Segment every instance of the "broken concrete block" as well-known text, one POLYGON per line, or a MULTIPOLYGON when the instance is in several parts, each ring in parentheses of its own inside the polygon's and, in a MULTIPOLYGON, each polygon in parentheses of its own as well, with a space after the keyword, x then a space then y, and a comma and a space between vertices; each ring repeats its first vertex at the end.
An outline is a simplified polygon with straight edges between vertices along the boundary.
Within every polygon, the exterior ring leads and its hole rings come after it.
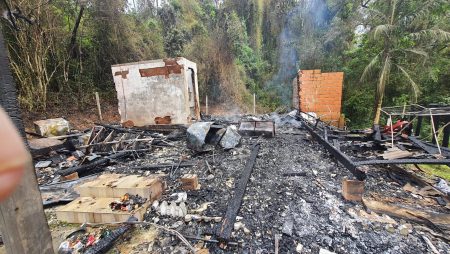
POLYGON ((239 145, 240 142, 242 137, 241 136, 238 132, 237 127, 232 125, 227 128, 226 132, 222 138, 220 142, 220 145, 225 149, 230 149, 234 148, 239 145))
POLYGON ((62 118, 58 118, 54 119, 50 119, 37 121, 34 122, 35 128, 36 133, 42 136, 47 137, 60 136, 67 135, 70 130, 69 123, 68 121, 62 118))
POLYGON ((362 197, 364 193, 364 181, 363 181, 344 179, 342 185, 342 194, 345 199, 349 201, 362 201, 362 197))
POLYGON ((188 148, 192 149, 198 152, 210 151, 217 145, 218 145, 227 130, 221 125, 216 125, 212 122, 200 122, 191 125, 187 131, 187 144, 188 148))
POLYGON ((185 174, 180 180, 182 184, 182 189, 185 190, 197 190, 199 186, 198 180, 198 176, 195 174, 185 174))
POLYGON ((211 122, 201 122, 199 123, 195 123, 190 126, 187 131, 187 146, 191 149, 198 151, 203 151, 203 146, 205 145, 205 141, 208 134, 212 125, 215 123, 211 122))

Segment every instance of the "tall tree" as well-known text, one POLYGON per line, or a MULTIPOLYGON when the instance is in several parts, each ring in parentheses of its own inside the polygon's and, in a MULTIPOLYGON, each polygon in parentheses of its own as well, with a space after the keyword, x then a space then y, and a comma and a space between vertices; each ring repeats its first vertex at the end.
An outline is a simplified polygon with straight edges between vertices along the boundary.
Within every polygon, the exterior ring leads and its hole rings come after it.
POLYGON ((445 1, 435 0, 430 0, 423 3, 412 1, 389 0, 379 0, 369 5, 367 9, 370 23, 372 27, 370 40, 380 46, 381 50, 375 55, 365 69, 361 77, 361 82, 369 81, 373 74, 377 76, 377 88, 375 98, 375 115, 373 121, 373 125, 378 125, 381 117, 381 111, 386 87, 389 83, 389 79, 394 71, 403 76, 405 81, 409 84, 412 90, 414 100, 417 100, 420 91, 419 87, 408 70, 407 64, 418 60, 416 59, 426 60, 428 55, 424 46, 427 43, 431 43, 435 41, 442 41, 450 39, 450 33, 436 27, 430 18, 430 13, 433 9, 440 8, 440 4, 446 4, 445 1))

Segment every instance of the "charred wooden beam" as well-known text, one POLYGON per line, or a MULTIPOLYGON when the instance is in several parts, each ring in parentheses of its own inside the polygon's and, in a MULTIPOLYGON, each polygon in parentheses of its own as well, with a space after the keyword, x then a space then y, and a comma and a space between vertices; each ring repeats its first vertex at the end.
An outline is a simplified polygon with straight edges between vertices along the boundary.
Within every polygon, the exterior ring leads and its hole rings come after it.
POLYGON ((92 170, 97 167, 106 165, 110 163, 110 162, 114 160, 123 158, 128 156, 132 154, 134 152, 130 151, 125 151, 127 152, 120 152, 104 158, 99 159, 91 163, 84 165, 73 167, 59 171, 58 174, 63 175, 61 176, 66 176, 76 172, 80 174, 85 173, 88 171, 92 170))
POLYGON ((260 144, 255 144, 252 149, 251 154, 246 164, 239 181, 235 188, 234 195, 228 203, 228 207, 226 213, 222 222, 216 231, 216 235, 220 241, 229 241, 231 236, 231 235, 237 215, 241 207, 242 202, 246 191, 247 184, 249 180, 255 164, 258 153, 260 148, 260 144))
MULTIPOLYGON (((100 240, 92 247, 86 250, 85 254, 103 254, 108 252, 113 246, 115 242, 116 241, 123 235, 133 227, 131 224, 126 224, 113 231, 105 237, 100 240)), ((130 222, 136 222, 137 220, 136 218, 132 217, 127 221, 130 222)))
POLYGON ((372 165, 384 165, 403 164, 418 164, 443 165, 450 165, 450 159, 395 159, 393 160, 370 160, 355 162, 356 167, 357 166, 372 165))
MULTIPOLYGON (((424 142, 420 140, 417 137, 411 136, 410 135, 409 139, 414 145, 422 149, 428 153, 429 154, 434 155, 439 153, 439 151, 437 147, 431 144, 424 142)), ((441 149, 444 154, 450 153, 450 150, 447 148, 442 147, 441 149)))
POLYGON ((306 123, 303 126, 307 129, 314 138, 321 144, 340 162, 359 180, 362 181, 366 179, 366 174, 365 172, 358 169, 358 165, 354 163, 352 159, 342 152, 332 144, 325 139, 320 135, 311 127, 306 123))
POLYGON ((420 136, 420 134, 422 126, 423 120, 423 116, 418 116, 417 124, 415 130, 415 136, 420 136))
POLYGON ((381 201, 363 198, 363 203, 367 208, 375 212, 384 214, 401 219, 411 221, 429 226, 436 227, 436 226, 441 230, 450 230, 450 214, 444 213, 438 213, 430 212, 423 210, 415 208, 397 205, 387 203, 385 200, 381 201))
MULTIPOLYGON (((447 124, 444 129, 443 141, 442 145, 443 147, 447 147, 447 148, 449 147, 450 133, 450 125, 448 124, 447 124)), ((445 120, 446 123, 450 123, 450 117, 447 117, 445 120)))
POLYGON ((173 163, 175 164, 168 163, 151 165, 147 165, 135 167, 131 167, 128 169, 135 170, 150 171, 169 168, 174 168, 178 167, 179 168, 183 168, 192 167, 196 165, 196 163, 192 162, 186 162, 184 163, 173 163))

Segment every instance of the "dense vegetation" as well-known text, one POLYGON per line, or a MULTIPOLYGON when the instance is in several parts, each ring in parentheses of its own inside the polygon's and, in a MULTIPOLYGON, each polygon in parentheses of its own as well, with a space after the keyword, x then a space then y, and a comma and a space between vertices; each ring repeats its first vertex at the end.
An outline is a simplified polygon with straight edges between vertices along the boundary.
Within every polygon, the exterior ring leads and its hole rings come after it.
POLYGON ((91 100, 93 91, 100 91, 104 97, 115 98, 110 68, 112 64, 143 60, 182 56, 196 62, 199 68, 199 82, 202 100, 207 94, 212 102, 235 104, 244 109, 251 103, 253 93, 257 94, 259 107, 268 111, 290 103, 291 83, 298 69, 318 69, 345 72, 344 110, 353 127, 368 126, 373 118, 376 98, 385 105, 399 105, 415 102, 426 105, 430 103, 450 103, 450 50, 449 41, 450 21, 450 3, 444 0, 422 1, 416 0, 235 0, 216 1, 210 0, 174 0, 157 7, 152 0, 11 0, 5 2, 13 12, 19 13, 13 21, 3 20, 3 30, 8 42, 13 70, 19 89, 21 107, 31 111, 45 110, 49 106, 73 104, 81 107, 91 100))

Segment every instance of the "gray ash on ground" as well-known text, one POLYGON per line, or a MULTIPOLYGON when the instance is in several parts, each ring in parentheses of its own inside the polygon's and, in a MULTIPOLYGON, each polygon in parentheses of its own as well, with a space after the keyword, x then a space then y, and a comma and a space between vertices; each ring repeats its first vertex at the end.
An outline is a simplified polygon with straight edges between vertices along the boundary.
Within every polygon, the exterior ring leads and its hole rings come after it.
MULTIPOLYGON (((180 176, 187 173, 198 175, 201 186, 200 190, 187 192, 188 196, 186 203, 189 210, 194 210, 209 202, 213 203, 200 215, 214 217, 224 215, 238 179, 250 154, 250 146, 257 141, 262 145, 238 216, 242 217, 241 223, 246 225, 233 233, 233 240, 242 244, 237 248, 220 249, 217 244, 205 244, 211 253, 273 253, 275 248, 275 235, 281 234, 279 253, 295 253, 302 246, 302 253, 318 253, 321 248, 338 253, 430 253, 430 248, 421 236, 425 234, 442 253, 450 253, 449 244, 424 232, 414 225, 412 231, 402 235, 399 228, 408 222, 396 220, 397 224, 389 228, 386 223, 374 222, 350 212, 364 210, 362 204, 345 201, 341 194, 341 182, 346 177, 351 177, 350 172, 340 165, 317 143, 309 140, 309 135, 304 131, 291 128, 280 128, 275 138, 268 139, 258 138, 245 138, 239 147, 228 151, 220 150, 199 154, 185 148, 185 140, 175 142, 173 147, 159 148, 148 154, 135 160, 110 167, 109 171, 117 173, 117 168, 121 168, 118 173, 132 173, 149 174, 148 171, 124 170, 124 168, 157 163, 178 163, 182 160, 196 162, 195 167, 179 169, 169 168, 158 172, 165 174, 168 188, 161 200, 172 200, 171 194, 181 192, 179 181, 180 176), (284 173, 301 173, 305 176, 283 176, 284 173)), ((206 235, 213 235, 219 223, 191 222, 186 223, 183 218, 175 218, 159 215, 157 211, 150 209, 145 219, 176 230, 184 235, 202 238, 206 235)), ((406 192, 388 176, 385 168, 374 168, 369 171, 366 186, 366 196, 374 193, 388 197, 419 199, 406 192)), ((160 238, 153 247, 153 253, 180 253, 187 252, 187 248, 175 237, 161 232, 160 238)))
MULTIPOLYGON (((111 161, 107 168, 99 167, 88 173, 93 174, 104 169, 104 173, 134 174, 149 175, 159 174, 166 182, 167 188, 159 203, 164 201, 173 202, 175 198, 173 194, 185 192, 181 189, 180 177, 186 174, 197 174, 201 186, 199 190, 187 191, 187 198, 184 202, 189 214, 212 218, 223 217, 227 209, 228 202, 233 196, 235 186, 239 179, 251 152, 252 145, 258 142, 261 146, 252 175, 246 189, 246 193, 239 214, 238 225, 232 236, 232 241, 239 243, 239 247, 228 246, 225 250, 214 243, 201 244, 212 253, 275 253, 275 238, 279 238, 279 253, 297 253, 301 248, 301 253, 318 253, 322 249, 338 253, 431 253, 430 247, 422 236, 426 236, 441 253, 450 253, 450 245, 446 241, 432 235, 429 230, 420 225, 391 218, 381 217, 391 223, 379 222, 361 215, 361 213, 370 214, 361 203, 345 201, 341 195, 342 179, 352 177, 351 173, 341 165, 303 130, 298 128, 300 124, 292 117, 280 117, 274 114, 261 117, 259 120, 273 119, 277 125, 276 136, 272 138, 243 138, 239 147, 229 150, 218 148, 212 151, 199 153, 187 148, 187 141, 180 131, 167 136, 157 135, 158 143, 152 142, 149 151, 134 153, 125 159, 111 161), (144 166, 161 165, 173 165, 165 168, 153 168, 149 170, 138 170, 144 166), (194 165, 189 167, 178 167, 182 162, 194 165)), ((404 182, 397 182, 388 167, 371 167, 368 171, 368 178, 365 185, 365 196, 384 197, 399 204, 406 204, 442 213, 448 213, 448 208, 442 207, 435 200, 410 193, 403 190, 404 182)), ((161 215, 158 209, 149 208, 144 220, 178 231, 183 235, 198 238, 213 237, 220 223, 213 220, 193 220, 186 223, 185 218, 161 215)), ((161 231, 152 248, 151 253, 188 253, 188 249, 176 236, 161 231)), ((72 153, 54 155, 44 159, 52 162, 50 167, 36 169, 41 183, 59 182, 57 172, 61 162, 66 163, 72 155, 72 153)), ((239 118, 208 119, 225 126, 239 122, 239 118)), ((192 245, 201 246, 200 242, 191 240, 192 245)), ((248 120, 258 120, 251 116, 244 116, 248 120)))

